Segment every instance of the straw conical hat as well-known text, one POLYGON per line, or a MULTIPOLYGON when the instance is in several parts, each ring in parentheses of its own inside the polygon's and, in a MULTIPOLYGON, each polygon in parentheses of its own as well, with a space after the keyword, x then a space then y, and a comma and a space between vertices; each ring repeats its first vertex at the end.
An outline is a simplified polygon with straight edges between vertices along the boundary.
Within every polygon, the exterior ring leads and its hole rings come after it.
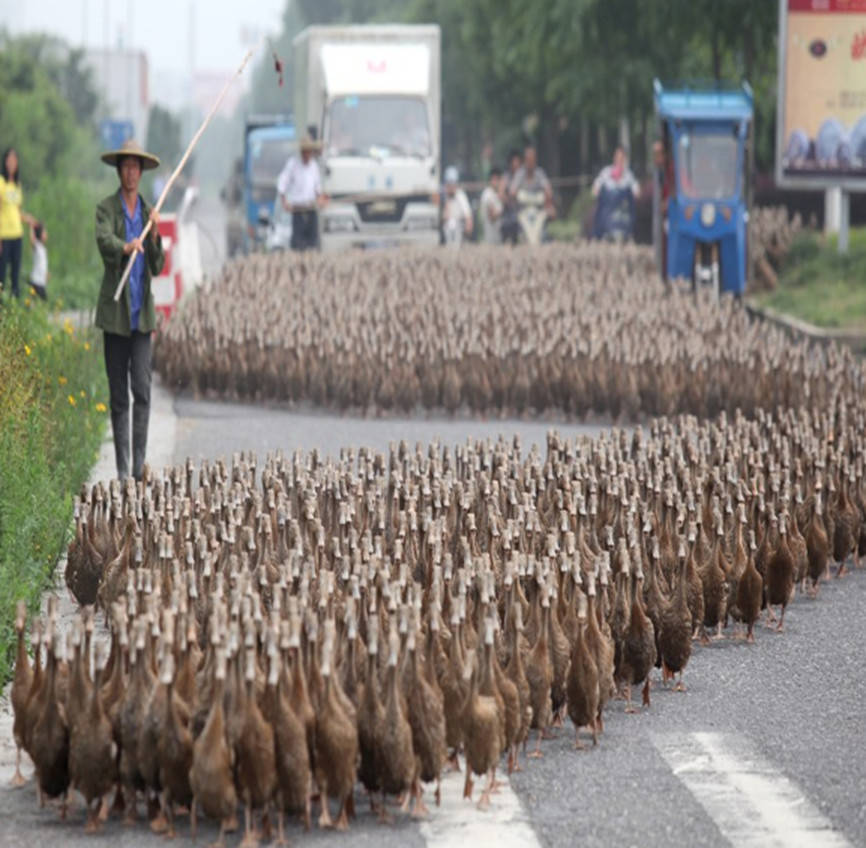
POLYGON ((142 164, 142 170, 148 170, 157 168, 160 164, 160 160, 154 155, 143 150, 136 141, 132 139, 128 139, 119 149, 105 152, 101 155, 101 160, 107 164, 115 167, 124 157, 131 156, 135 156, 139 158, 142 164))
POLYGON ((299 149, 302 151, 320 152, 322 148, 322 143, 319 141, 312 138, 309 134, 305 134, 301 139, 299 145, 299 149))

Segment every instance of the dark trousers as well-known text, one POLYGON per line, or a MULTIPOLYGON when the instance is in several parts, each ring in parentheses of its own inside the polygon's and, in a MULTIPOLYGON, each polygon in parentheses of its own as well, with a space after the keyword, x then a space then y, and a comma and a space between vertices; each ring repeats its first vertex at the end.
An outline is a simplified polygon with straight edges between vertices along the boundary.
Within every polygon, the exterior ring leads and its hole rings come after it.
POLYGON ((15 297, 20 297, 19 286, 19 282, 22 251, 22 240, 20 237, 16 239, 2 239, 2 252, 0 252, 0 286, 5 287, 7 266, 11 267, 11 294, 15 297))
POLYGON ((133 403, 132 426, 132 476, 137 480, 141 478, 146 452, 150 405, 151 383, 151 334, 133 331, 130 337, 104 332, 104 357, 110 393, 110 410, 115 449, 118 478, 122 480, 129 476, 129 453, 130 435, 129 392, 131 380, 133 403))
POLYGON ((318 216, 316 211, 312 210, 292 211, 292 225, 291 248, 297 250, 315 249, 318 245, 318 216))
POLYGON ((42 300, 47 302, 47 294, 45 286, 36 283, 31 280, 30 285, 37 296, 42 300))

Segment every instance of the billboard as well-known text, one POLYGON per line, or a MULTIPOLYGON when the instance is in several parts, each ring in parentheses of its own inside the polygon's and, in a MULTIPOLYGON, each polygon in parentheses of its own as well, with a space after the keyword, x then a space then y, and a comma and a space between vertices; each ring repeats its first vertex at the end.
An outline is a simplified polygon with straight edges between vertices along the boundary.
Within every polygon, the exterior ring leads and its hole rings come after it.
POLYGON ((861 190, 866 189, 866 0, 779 0, 779 74, 777 124, 776 176, 779 183, 786 186, 823 188, 837 186, 861 190))

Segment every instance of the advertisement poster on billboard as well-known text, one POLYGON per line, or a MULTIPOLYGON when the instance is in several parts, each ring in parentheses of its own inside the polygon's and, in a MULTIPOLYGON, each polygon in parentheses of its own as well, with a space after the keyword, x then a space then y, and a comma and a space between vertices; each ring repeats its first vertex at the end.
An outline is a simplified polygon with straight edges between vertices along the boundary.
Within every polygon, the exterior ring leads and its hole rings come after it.
POLYGON ((866 0, 780 0, 778 121, 777 126, 777 181, 784 186, 822 188, 834 186, 863 190, 866 186, 866 0))

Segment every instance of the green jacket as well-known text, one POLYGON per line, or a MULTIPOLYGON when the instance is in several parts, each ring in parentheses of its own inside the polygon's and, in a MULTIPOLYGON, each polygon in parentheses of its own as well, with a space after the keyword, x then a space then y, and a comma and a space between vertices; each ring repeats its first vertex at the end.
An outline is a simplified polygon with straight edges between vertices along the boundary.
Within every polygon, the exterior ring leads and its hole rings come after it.
MULTIPOLYGON (((114 293, 129 257, 122 253, 127 240, 121 196, 119 190, 100 201, 96 209, 96 241, 104 266, 104 272, 98 300, 95 322, 96 326, 108 332, 125 336, 131 336, 131 308, 128 282, 124 287, 120 300, 114 302, 114 293)), ((159 275, 164 266, 165 256, 160 236, 154 242, 149 233, 145 243, 145 266, 143 276, 143 297, 138 329, 141 333, 153 331, 157 325, 151 283, 152 276, 159 275)), ((142 219, 145 225, 152 209, 140 195, 142 219)))

